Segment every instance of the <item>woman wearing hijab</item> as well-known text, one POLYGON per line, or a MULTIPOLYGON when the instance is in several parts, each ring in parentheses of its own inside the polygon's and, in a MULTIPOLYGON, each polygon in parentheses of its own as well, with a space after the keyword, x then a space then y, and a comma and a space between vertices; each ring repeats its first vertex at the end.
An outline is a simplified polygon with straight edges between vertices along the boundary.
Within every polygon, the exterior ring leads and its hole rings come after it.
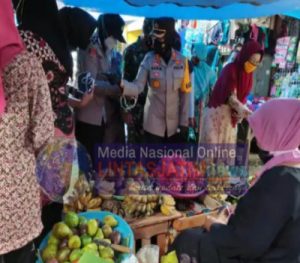
POLYGON ((275 99, 266 103, 249 118, 249 124, 260 148, 271 153, 272 157, 263 167, 256 183, 240 200, 234 213, 226 225, 209 217, 204 226, 206 233, 201 229, 195 229, 184 232, 175 240, 172 249, 176 251, 179 262, 232 263, 256 263, 260 262, 279 263, 293 263, 299 262, 300 254, 299 246, 300 242, 300 152, 298 148, 300 144, 300 101, 295 99, 275 99), (190 261, 182 261, 181 258, 189 257, 190 261))
POLYGON ((236 144, 237 136, 237 123, 238 123, 251 114, 251 112, 245 105, 247 96, 248 96, 252 88, 253 82, 253 73, 262 60, 263 56, 263 51, 259 43, 254 41, 248 41, 243 47, 237 58, 234 62, 227 65, 223 70, 213 90, 208 102, 208 107, 205 109, 203 123, 203 129, 201 132, 201 143, 212 144, 236 144))
POLYGON ((47 0, 43 1, 35 0, 13 0, 16 11, 21 36, 28 50, 36 55, 43 67, 48 80, 55 119, 56 136, 63 137, 74 137, 74 127, 73 114, 70 106, 75 107, 84 107, 91 99, 92 94, 87 94, 80 103, 76 101, 69 99, 66 89, 66 84, 73 74, 73 62, 71 54, 71 50, 77 48, 85 48, 89 42, 89 39, 96 26, 96 21, 86 12, 78 8, 64 8, 60 14, 55 0, 47 0))
POLYGON ((198 43, 193 45, 192 52, 192 62, 194 66, 193 69, 193 83, 192 87, 194 88, 194 101, 190 103, 194 105, 195 110, 195 114, 196 124, 198 128, 199 133, 202 121, 202 115, 203 109, 207 104, 208 98, 215 83, 217 77, 215 72, 210 68, 206 62, 208 51, 207 46, 202 43, 198 43))
MULTIPOLYGON (((96 21, 82 10, 74 9, 65 9, 60 16, 58 8, 55 0, 13 0, 14 5, 16 10, 20 33, 28 51, 36 56, 43 68, 47 78, 51 97, 53 113, 54 116, 55 136, 63 138, 74 138, 74 128, 73 113, 70 106, 83 107, 92 99, 92 93, 86 94, 83 98, 81 102, 70 100, 66 90, 66 85, 73 72, 72 68, 73 64, 71 53, 71 48, 84 48, 89 42, 89 37, 87 32, 93 32, 96 26, 96 21), (76 20, 80 21, 82 25, 77 27, 78 31, 74 30, 73 23, 76 20)), ((51 229, 54 224, 61 220, 63 205, 55 202, 49 203, 50 201, 44 198, 43 203, 42 219, 44 226, 43 232, 36 242, 38 244, 41 240, 51 229)))
POLYGON ((0 200, 0 261, 6 263, 32 263, 36 259, 32 241, 41 233, 43 227, 41 219, 39 185, 36 180, 35 171, 36 156, 39 150, 54 134, 53 118, 51 111, 51 103, 48 85, 42 67, 35 57, 26 51, 14 23, 13 10, 10 0, 0 0, 0 7, 0 106, 0 200))

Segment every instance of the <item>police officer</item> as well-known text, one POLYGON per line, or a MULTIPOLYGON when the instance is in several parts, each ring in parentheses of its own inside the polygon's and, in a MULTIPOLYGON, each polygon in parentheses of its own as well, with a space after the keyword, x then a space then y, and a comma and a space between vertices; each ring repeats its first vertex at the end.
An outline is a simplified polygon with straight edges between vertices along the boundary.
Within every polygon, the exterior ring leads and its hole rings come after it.
POLYGON ((153 45, 153 50, 146 55, 139 69, 138 75, 132 83, 122 79, 123 95, 135 97, 144 90, 146 83, 148 83, 148 92, 145 105, 143 127, 145 131, 144 140, 145 143, 166 143, 179 142, 178 132, 186 131, 188 126, 189 108, 189 93, 191 89, 190 84, 187 59, 177 51, 172 48, 175 34, 175 20, 171 18, 160 18, 154 20, 152 33, 153 45))
MULTIPOLYGON (((139 37, 137 41, 126 48, 123 53, 124 57, 124 78, 128 81, 132 81, 136 78, 138 71, 139 67, 145 56, 150 50, 151 46, 151 41, 150 34, 153 28, 153 19, 145 18, 143 25, 143 34, 139 37)), ((146 100, 147 94, 147 84, 143 92, 139 94, 137 102, 134 108, 130 111, 124 112, 124 119, 127 124, 128 128, 128 143, 141 143, 143 140, 143 120, 144 108, 146 100)))
POLYGON ((86 50, 80 50, 78 54, 78 73, 85 72, 90 72, 95 80, 95 88, 93 100, 85 107, 76 111, 76 138, 86 147, 90 154, 94 157, 94 148, 97 144, 106 143, 116 143, 115 138, 119 137, 117 133, 124 131, 124 125, 121 114, 121 109, 115 107, 114 98, 119 103, 120 89, 119 83, 121 79, 119 75, 119 82, 116 75, 111 74, 114 72, 112 65, 116 55, 115 49, 118 42, 126 43, 122 35, 125 23, 121 16, 114 14, 102 14, 98 19, 97 29, 92 36, 91 41, 86 50))

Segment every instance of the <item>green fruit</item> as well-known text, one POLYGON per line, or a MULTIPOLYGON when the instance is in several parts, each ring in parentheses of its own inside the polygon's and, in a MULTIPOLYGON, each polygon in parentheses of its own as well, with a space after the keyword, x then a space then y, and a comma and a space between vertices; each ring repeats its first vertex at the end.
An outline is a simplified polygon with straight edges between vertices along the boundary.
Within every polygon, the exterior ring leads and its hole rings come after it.
POLYGON ((79 219, 78 215, 74 212, 68 212, 65 217, 64 220, 65 222, 70 228, 74 228, 78 226, 79 224, 79 219))
MULTIPOLYGON (((103 263, 115 263, 115 261, 113 259, 109 258, 105 259, 103 259, 103 263)), ((101 259, 102 259, 102 258, 101 257, 101 259)))
POLYGON ((63 239, 63 238, 72 236, 72 232, 70 228, 64 223, 62 222, 60 222, 56 224, 55 225, 53 229, 53 233, 56 238, 63 239))
POLYGON ((60 263, 56 260, 58 259, 52 258, 54 259, 47 260, 46 263, 60 263))
POLYGON ((91 237, 87 235, 83 235, 82 237, 81 235, 81 243, 83 247, 91 243, 92 243, 92 238, 91 237))
POLYGON ((101 250, 105 248, 105 246, 101 245, 98 246, 99 254, 101 250))
POLYGON ((68 248, 63 248, 62 250, 58 251, 56 258, 57 258, 58 262, 62 263, 63 262, 69 259, 69 254, 70 256, 71 250, 68 248))
POLYGON ((53 245, 58 246, 59 244, 59 238, 58 240, 55 236, 51 235, 48 240, 48 244, 47 242, 48 245, 53 245))
POLYGON ((106 239, 102 240, 105 241, 107 243, 111 244, 112 243, 110 239, 106 239))
POLYGON ((83 255, 83 251, 80 249, 76 249, 72 251, 69 257, 69 261, 70 261, 72 262, 77 260, 83 255))
POLYGON ((88 246, 93 244, 90 244, 88 245, 87 246, 83 248, 83 252, 87 252, 92 254, 97 257, 99 257, 99 253, 98 251, 97 244, 96 247, 92 246, 94 247, 90 247, 88 246))
POLYGON ((88 221, 87 218, 86 218, 82 216, 80 216, 79 219, 79 225, 86 225, 88 221))
POLYGON ((96 251, 98 250, 98 246, 94 243, 91 243, 87 245, 82 249, 89 251, 93 250, 96 251))
POLYGON ((117 226, 118 224, 118 222, 113 216, 109 215, 110 216, 106 216, 103 221, 104 223, 105 224, 113 228, 117 226))
POLYGON ((79 249, 81 246, 81 240, 79 236, 75 235, 71 237, 70 238, 68 242, 68 247, 71 249, 79 249))
POLYGON ((102 230, 103 229, 99 228, 94 238, 101 239, 99 240, 104 239, 104 235, 102 230))
POLYGON ((45 263, 47 260, 54 259, 56 257, 57 251, 57 246, 55 245, 48 245, 42 252, 42 258, 45 263))
POLYGON ((88 221, 87 226, 87 233, 92 237, 97 233, 98 229, 98 222, 94 219, 92 219, 88 221))
POLYGON ((105 238, 109 238, 109 237, 113 231, 111 227, 108 225, 104 225, 102 228, 103 233, 105 238))
POLYGON ((100 257, 104 258, 105 259, 113 259, 114 257, 114 253, 113 249, 109 247, 104 247, 106 248, 102 248, 100 251, 100 257))

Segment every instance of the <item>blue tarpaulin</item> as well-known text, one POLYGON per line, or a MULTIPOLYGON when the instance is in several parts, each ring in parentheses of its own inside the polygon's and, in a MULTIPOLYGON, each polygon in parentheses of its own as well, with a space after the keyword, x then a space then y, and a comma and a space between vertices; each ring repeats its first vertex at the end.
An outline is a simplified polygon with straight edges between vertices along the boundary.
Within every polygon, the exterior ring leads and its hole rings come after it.
POLYGON ((61 0, 67 5, 82 7, 101 12, 118 13, 118 14, 139 16, 148 17, 170 16, 179 19, 198 19, 221 20, 228 19, 251 18, 275 15, 276 14, 283 14, 287 13, 297 17, 296 14, 300 15, 300 0, 61 0))

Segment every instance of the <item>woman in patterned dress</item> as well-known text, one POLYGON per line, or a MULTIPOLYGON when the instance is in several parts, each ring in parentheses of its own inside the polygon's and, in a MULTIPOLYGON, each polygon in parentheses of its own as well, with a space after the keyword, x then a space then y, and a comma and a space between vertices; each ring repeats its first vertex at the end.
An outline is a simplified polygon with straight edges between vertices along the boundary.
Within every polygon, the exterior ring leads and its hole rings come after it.
MULTIPOLYGON (((81 35, 82 38, 76 37, 70 23, 66 24, 64 19, 59 15, 58 7, 55 0, 13 0, 14 6, 16 10, 20 34, 29 52, 35 55, 42 65, 47 78, 51 97, 54 119, 55 133, 55 137, 70 138, 74 138, 74 129, 73 112, 71 107, 84 107, 92 99, 93 93, 86 94, 81 101, 74 101, 68 98, 66 90, 66 85, 73 72, 73 63, 71 53, 71 46, 83 48, 85 43, 89 44, 89 36, 94 30, 96 26, 96 21, 88 14, 82 10, 74 9, 76 13, 70 16, 68 12, 68 19, 70 22, 81 21, 81 25, 77 27, 78 31, 77 36, 81 35)), ((49 232, 54 224, 61 220, 61 216, 63 207, 61 203, 54 202, 46 204, 44 199, 44 204, 42 214, 44 229, 41 235, 36 241, 37 245, 41 241, 45 234, 49 232)))
POLYGON ((252 89, 253 81, 253 73, 263 58, 263 50, 259 43, 251 40, 244 45, 240 53, 235 61, 227 65, 223 70, 215 86, 209 99, 208 106, 205 110, 203 120, 203 128, 201 132, 201 138, 199 142, 209 144, 236 144, 237 136, 237 123, 248 116, 251 112, 244 104, 246 103, 246 99, 252 89))
POLYGON ((34 263, 35 254, 32 241, 41 233, 43 226, 41 220, 39 185, 36 180, 35 171, 36 156, 43 145, 47 143, 54 134, 53 117, 51 110, 51 103, 48 85, 42 67, 36 58, 26 51, 14 23, 13 16, 13 11, 10 0, 0 0, 0 92, 0 101, 5 103, 1 103, 0 124, 0 238, 0 261, 7 263, 34 263))

